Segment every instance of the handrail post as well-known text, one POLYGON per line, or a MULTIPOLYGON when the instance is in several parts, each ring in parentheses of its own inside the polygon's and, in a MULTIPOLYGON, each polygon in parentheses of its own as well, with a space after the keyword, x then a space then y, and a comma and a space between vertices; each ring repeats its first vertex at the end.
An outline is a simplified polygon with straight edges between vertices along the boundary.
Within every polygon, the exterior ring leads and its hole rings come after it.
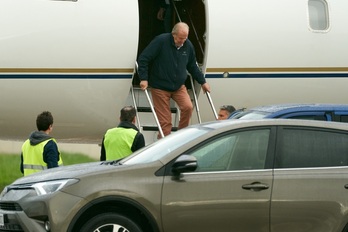
POLYGON ((135 97, 134 88, 132 83, 131 90, 132 98, 134 107, 136 111, 136 115, 137 123, 138 127, 141 132, 143 131, 140 123, 140 119, 138 111, 136 102, 135 97))
POLYGON ((135 97, 133 82, 135 76, 138 69, 138 65, 136 61, 135 63, 135 67, 132 79, 131 86, 131 92, 133 104, 136 111, 136 117, 139 130, 142 132, 142 128, 140 123, 140 119, 138 111, 136 102, 135 97))
POLYGON ((151 100, 147 89, 144 90, 148 101, 150 105, 151 110, 153 113, 154 118, 158 127, 160 135, 161 135, 161 138, 164 138, 164 134, 160 124, 156 113, 155 114, 155 110, 151 100))

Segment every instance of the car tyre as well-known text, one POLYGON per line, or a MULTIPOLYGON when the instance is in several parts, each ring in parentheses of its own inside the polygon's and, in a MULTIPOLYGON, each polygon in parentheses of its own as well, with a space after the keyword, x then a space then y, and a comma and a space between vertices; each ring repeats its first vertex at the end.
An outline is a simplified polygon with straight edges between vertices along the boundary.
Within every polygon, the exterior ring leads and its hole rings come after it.
POLYGON ((131 219, 127 217, 117 213, 112 213, 108 212, 110 213, 105 213, 97 215, 93 217, 87 222, 83 225, 80 231, 97 232, 142 232, 141 228, 131 219))

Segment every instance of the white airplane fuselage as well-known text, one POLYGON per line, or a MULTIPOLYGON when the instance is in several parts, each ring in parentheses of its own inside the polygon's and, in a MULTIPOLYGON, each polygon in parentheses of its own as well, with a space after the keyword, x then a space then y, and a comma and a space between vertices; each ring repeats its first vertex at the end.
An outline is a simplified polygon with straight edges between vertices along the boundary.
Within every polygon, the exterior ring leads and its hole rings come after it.
MULTIPOLYGON (((0 8, 0 139, 23 140, 27 138, 30 132, 36 129, 35 120, 37 115, 45 110, 51 111, 54 117, 54 136, 61 141, 82 142, 100 142, 106 130, 118 124, 119 110, 125 105, 129 104, 129 94, 137 56, 153 37, 160 31, 155 28, 162 23, 156 20, 157 9, 154 0, 79 0, 75 1, 59 0, 1 0, 0 8)), ((208 0, 202 1, 183 0, 174 2, 181 17, 173 17, 173 23, 180 20, 187 22, 190 27, 190 39, 194 44, 197 51, 197 59, 212 89, 211 94, 216 110, 220 105, 231 104, 237 108, 278 103, 348 103, 348 45, 347 14, 348 2, 344 0, 281 0, 208 0)), ((199 93, 198 100, 202 121, 216 120, 204 93, 199 93)), ((198 123, 193 116, 192 123, 198 123)))

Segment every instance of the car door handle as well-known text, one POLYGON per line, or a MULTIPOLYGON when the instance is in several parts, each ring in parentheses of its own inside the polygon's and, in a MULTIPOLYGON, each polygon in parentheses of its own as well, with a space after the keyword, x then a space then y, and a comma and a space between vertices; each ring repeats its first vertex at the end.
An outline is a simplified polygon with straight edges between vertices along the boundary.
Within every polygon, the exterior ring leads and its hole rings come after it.
POLYGON ((246 184, 241 187, 246 190, 259 191, 264 190, 269 188, 270 187, 266 184, 265 184, 258 182, 254 182, 250 184, 246 184))

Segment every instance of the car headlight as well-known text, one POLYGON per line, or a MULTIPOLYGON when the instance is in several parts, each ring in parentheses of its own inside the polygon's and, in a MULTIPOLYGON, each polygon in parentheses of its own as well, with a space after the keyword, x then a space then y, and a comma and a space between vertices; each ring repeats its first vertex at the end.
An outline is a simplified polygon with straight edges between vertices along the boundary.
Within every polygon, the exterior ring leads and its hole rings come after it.
POLYGON ((0 194, 0 199, 2 199, 2 197, 6 194, 8 190, 7 189, 7 185, 0 194))
POLYGON ((61 179, 63 180, 58 180, 42 182, 32 184, 31 188, 34 188, 36 192, 39 196, 42 195, 53 193, 67 186, 74 184, 78 182, 78 179, 61 179))

